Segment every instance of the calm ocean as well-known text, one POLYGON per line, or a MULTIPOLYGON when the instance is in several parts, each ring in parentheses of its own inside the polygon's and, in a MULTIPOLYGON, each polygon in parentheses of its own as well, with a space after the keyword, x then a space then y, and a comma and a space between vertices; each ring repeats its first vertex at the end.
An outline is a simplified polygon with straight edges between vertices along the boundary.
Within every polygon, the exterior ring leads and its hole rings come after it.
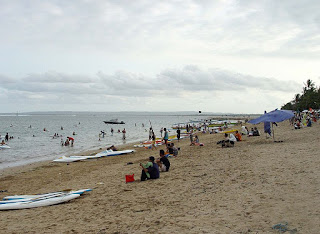
MULTIPOLYGON (((150 113, 140 112, 128 113, 124 112, 116 113, 99 113, 89 112, 75 113, 51 114, 36 114, 0 115, 0 133, 3 140, 6 133, 14 137, 7 142, 11 149, 4 149, 0 150, 0 169, 36 162, 47 160, 52 160, 63 155, 76 155, 83 151, 95 149, 112 145, 117 145, 147 140, 148 138, 148 131, 151 123, 157 137, 160 137, 160 131, 161 127, 171 128, 174 123, 188 122, 190 119, 194 120, 206 118, 206 116, 200 116, 196 114, 166 113, 150 113), (74 147, 61 146, 61 137, 53 139, 55 133, 62 135, 62 139, 65 141, 67 136, 75 138, 74 147), (108 125, 103 122, 115 118, 126 123, 118 125, 108 125), (126 130, 126 140, 122 140, 122 133, 117 133, 118 129, 122 130, 124 127, 126 130), (105 131, 107 135, 99 141, 99 135, 100 131, 105 131), (110 131, 112 126, 114 130, 113 137, 110 131), (47 131, 42 131, 45 127, 47 131), (74 131, 76 135, 71 135, 74 131)), ((172 130, 170 134, 174 135, 176 131, 172 130)))

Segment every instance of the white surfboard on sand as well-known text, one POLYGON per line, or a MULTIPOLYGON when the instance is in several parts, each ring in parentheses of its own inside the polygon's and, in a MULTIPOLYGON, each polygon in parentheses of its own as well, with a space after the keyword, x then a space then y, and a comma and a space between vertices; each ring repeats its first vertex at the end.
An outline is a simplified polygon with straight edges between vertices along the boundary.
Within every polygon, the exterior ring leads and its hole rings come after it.
POLYGON ((7 201, 11 201, 11 200, 15 201, 19 200, 28 199, 40 198, 54 196, 66 194, 78 194, 82 195, 84 192, 88 192, 93 190, 91 189, 83 189, 79 190, 70 190, 53 192, 40 194, 24 195, 18 195, 8 196, 4 197, 2 202, 7 201))
POLYGON ((38 198, 30 199, 26 201, 13 202, 11 203, 0 204, 0 210, 12 210, 21 209, 34 208, 38 207, 45 206, 53 205, 69 201, 76 198, 80 196, 80 194, 61 194, 63 195, 46 198, 38 198))

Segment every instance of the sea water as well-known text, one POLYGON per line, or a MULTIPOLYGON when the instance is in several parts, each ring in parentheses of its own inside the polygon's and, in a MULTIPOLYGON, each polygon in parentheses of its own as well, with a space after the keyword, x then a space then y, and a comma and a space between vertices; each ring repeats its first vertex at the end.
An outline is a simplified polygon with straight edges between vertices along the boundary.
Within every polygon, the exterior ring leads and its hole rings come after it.
MULTIPOLYGON (((204 117, 196 114, 158 113, 144 113, 140 112, 128 113, 124 112, 116 113, 103 113, 82 112, 78 113, 67 113, 61 114, 57 113, 51 114, 24 114, 0 115, 0 131, 1 139, 4 139, 6 133, 14 137, 7 142, 11 149, 4 149, 0 150, 0 169, 36 162, 47 160, 52 160, 63 155, 76 155, 84 151, 102 148, 107 146, 124 144, 148 140, 149 134, 149 128, 152 126, 157 137, 160 137, 160 128, 165 128, 170 129, 173 124, 178 123, 183 123, 199 119, 204 117), (61 146, 61 140, 65 141, 69 135, 75 139, 73 146, 61 146), (125 124, 114 125, 106 124, 102 121, 106 121, 116 118, 120 121, 124 121, 125 124), (121 132, 125 127, 126 131, 126 138, 124 141, 122 133, 118 133, 118 128, 121 132), (98 138, 101 131, 105 131, 105 136, 98 138), (55 133, 63 137, 54 138, 55 133), (115 129, 113 135, 111 133, 111 128, 115 129)), ((171 129, 168 135, 175 135, 176 131, 171 129)))

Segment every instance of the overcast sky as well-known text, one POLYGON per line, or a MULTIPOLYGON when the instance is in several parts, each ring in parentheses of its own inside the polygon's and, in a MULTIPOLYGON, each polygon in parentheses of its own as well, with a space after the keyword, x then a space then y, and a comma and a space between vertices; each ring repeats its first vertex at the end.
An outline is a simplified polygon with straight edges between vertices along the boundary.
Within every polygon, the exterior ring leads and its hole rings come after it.
POLYGON ((207 0, 172 0, 168 1, 150 0, 79 0, 75 1, 57 0, 0 0, 0 112, 59 111, 191 111, 239 113, 262 113, 277 108, 293 99, 294 94, 302 92, 303 83, 310 78, 319 86, 320 80, 320 0, 261 0, 257 1, 207 0))

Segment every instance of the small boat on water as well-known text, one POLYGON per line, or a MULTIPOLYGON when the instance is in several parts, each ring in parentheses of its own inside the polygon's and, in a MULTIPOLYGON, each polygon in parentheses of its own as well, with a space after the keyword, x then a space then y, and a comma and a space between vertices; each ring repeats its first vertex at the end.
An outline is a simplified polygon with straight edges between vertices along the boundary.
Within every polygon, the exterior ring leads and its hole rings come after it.
POLYGON ((125 124, 124 121, 118 121, 118 119, 112 119, 108 121, 102 121, 106 124, 125 124))

